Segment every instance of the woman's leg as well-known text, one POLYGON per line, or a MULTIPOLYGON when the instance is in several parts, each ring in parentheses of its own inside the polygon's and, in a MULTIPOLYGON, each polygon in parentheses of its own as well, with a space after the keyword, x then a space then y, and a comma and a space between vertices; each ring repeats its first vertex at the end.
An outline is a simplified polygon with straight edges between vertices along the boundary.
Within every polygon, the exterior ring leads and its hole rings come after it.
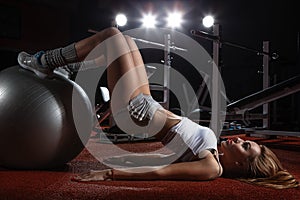
POLYGON ((111 29, 111 33, 112 37, 105 41, 106 55, 108 66, 107 71, 108 83, 108 87, 113 98, 115 92, 115 94, 119 100, 125 100, 126 104, 128 104, 128 101, 136 96, 141 93, 146 94, 150 94, 148 79, 145 70, 143 61, 141 56, 136 45, 130 40, 128 36, 125 36, 116 29, 111 29))
MULTIPOLYGON (((77 56, 79 62, 85 60, 88 55, 94 50, 97 49, 97 55, 93 58, 92 59, 96 59, 103 56, 105 53, 105 45, 99 45, 103 42, 109 37, 111 37, 113 33, 112 28, 108 28, 103 30, 87 38, 81 40, 75 43, 75 47, 77 56)), ((90 60, 92 60, 91 59, 87 59, 90 60)))
POLYGON ((145 94, 150 95, 150 91, 148 79, 147 74, 142 57, 140 52, 136 44, 130 36, 124 35, 126 36, 124 36, 129 47, 131 51, 131 56, 134 63, 135 67, 137 67, 141 70, 138 70, 138 76, 141 82, 144 80, 147 80, 147 84, 141 85, 139 88, 139 92, 145 94))
MULTIPOLYGON (((108 87, 111 94, 111 106, 114 117, 120 117, 117 121, 119 126, 125 130, 129 127, 131 127, 136 130, 128 130, 128 133, 132 133, 146 130, 151 135, 156 135, 160 140, 170 128, 170 127, 179 122, 179 118, 161 107, 160 112, 156 112, 151 122, 146 129, 133 126, 131 119, 127 118, 130 115, 120 116, 117 113, 127 107, 129 101, 141 93, 147 95, 151 95, 147 75, 142 57, 136 44, 129 36, 124 36, 118 29, 110 28, 98 33, 91 37, 76 44, 77 54, 80 59, 84 59, 89 52, 102 42, 104 42, 105 52, 104 52, 108 66, 107 71, 108 87)), ((128 114, 128 111, 124 112, 128 114)))
POLYGON ((110 37, 112 32, 111 28, 109 28, 101 31, 96 34, 89 37, 80 41, 61 48, 54 49, 45 51, 40 51, 33 55, 31 55, 25 52, 20 52, 18 56, 18 61, 20 65, 24 68, 32 71, 38 75, 39 77, 44 78, 52 75, 52 73, 55 68, 82 61, 89 55, 89 60, 99 57, 105 53, 105 45, 99 45, 109 37, 110 37), (90 55, 93 50, 94 55, 90 56, 90 55))
MULTIPOLYGON (((21 66, 34 72, 39 76, 43 78, 51 74, 54 69, 71 63, 82 62, 80 61, 94 59, 103 55, 105 56, 108 67, 108 85, 111 93, 115 88, 116 84, 124 74, 130 73, 126 76, 126 80, 122 78, 123 84, 121 90, 124 93, 130 93, 131 98, 140 93, 150 94, 148 87, 148 81, 143 72, 144 68, 141 57, 136 48, 133 56, 131 50, 125 38, 119 30, 115 28, 107 28, 89 37, 65 47, 45 51, 41 51, 34 55, 31 55, 25 52, 21 52, 18 57, 18 60, 21 66), (141 66, 137 67, 135 62, 141 66), (141 84, 146 86, 140 88, 141 84), (138 56, 140 58, 134 58, 138 56)), ((130 44, 132 47, 131 41, 130 44)))
MULTIPOLYGON (((181 118, 168 111, 164 109, 160 106, 159 108, 159 112, 155 112, 152 119, 147 126, 146 129, 137 127, 135 127, 136 131, 143 131, 151 136, 155 136, 157 139, 161 140, 172 126, 179 122, 181 118)), ((140 93, 147 95, 151 95, 147 75, 142 58, 137 46, 130 36, 124 36, 131 52, 128 56, 129 58, 130 56, 134 65, 134 70, 136 73, 135 77, 139 79, 136 80, 139 84, 134 92, 130 98, 134 97, 140 93)), ((141 125, 143 123, 137 122, 134 118, 134 121, 141 125)), ((134 80, 134 77, 130 77, 130 80, 134 80)), ((128 126, 128 121, 124 124, 128 126)))

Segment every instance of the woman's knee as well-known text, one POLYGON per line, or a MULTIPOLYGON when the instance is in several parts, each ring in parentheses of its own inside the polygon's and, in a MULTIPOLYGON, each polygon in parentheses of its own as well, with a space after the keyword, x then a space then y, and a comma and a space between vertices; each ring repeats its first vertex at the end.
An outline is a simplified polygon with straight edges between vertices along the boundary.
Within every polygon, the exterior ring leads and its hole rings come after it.
POLYGON ((118 34, 121 34, 121 32, 119 31, 120 30, 114 27, 110 27, 103 30, 103 31, 106 38, 108 38, 118 34))
POLYGON ((135 42, 130 36, 126 35, 124 35, 125 38, 127 43, 131 50, 131 51, 138 50, 138 48, 135 42))
POLYGON ((130 43, 134 42, 130 36, 126 35, 124 35, 125 38, 128 43, 130 43))

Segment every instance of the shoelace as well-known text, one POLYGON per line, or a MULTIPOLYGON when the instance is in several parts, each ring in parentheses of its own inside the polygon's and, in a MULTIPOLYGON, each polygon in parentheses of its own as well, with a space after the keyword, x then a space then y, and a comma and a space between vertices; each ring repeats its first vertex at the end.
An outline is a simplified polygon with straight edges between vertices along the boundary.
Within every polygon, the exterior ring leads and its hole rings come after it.
POLYGON ((38 64, 42 65, 41 60, 42 55, 46 53, 44 51, 40 51, 35 54, 34 55, 35 59, 36 58, 38 62, 38 64))

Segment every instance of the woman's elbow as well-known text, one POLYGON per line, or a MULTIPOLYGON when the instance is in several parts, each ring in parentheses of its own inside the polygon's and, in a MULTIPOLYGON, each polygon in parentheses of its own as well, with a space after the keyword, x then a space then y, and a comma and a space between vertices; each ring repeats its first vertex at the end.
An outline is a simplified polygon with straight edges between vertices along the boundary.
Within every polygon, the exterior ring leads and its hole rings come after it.
POLYGON ((214 168, 210 170, 209 177, 208 179, 211 180, 213 180, 219 177, 220 177, 221 174, 220 171, 219 167, 214 167, 214 168))
POLYGON ((216 173, 217 174, 213 174, 208 177, 208 180, 212 180, 216 179, 220 177, 220 175, 216 173))
POLYGON ((212 169, 211 168, 203 175, 201 175, 197 176, 197 180, 203 180, 201 181, 205 180, 203 181, 208 180, 213 180, 219 177, 220 177, 220 173, 218 168, 212 169))

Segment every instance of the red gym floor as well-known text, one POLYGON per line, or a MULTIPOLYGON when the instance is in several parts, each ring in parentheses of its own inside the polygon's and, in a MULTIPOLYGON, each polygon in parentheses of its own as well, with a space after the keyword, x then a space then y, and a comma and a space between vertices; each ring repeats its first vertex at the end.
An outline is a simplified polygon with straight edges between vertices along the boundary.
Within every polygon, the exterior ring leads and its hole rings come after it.
MULTIPOLYGON (((99 162, 85 149, 82 153, 63 168, 51 171, 14 171, 5 169, 1 169, 0 174, 0 199, 6 200, 17 199, 25 200, 30 199, 52 199, 72 200, 79 199, 115 199, 119 199, 123 200, 130 199, 211 199, 254 199, 258 200, 265 199, 281 199, 296 200, 300 199, 300 188, 280 190, 271 189, 254 186, 231 179, 219 178, 213 181, 194 182, 190 181, 116 181, 88 183, 80 183, 71 181, 72 176, 78 173, 84 172, 90 169, 103 169, 108 168, 99 162)), ((289 170, 297 179, 300 179, 300 138, 292 137, 282 137, 274 139, 251 138, 259 143, 264 144, 271 148, 277 155, 282 162, 285 168, 289 170)), ((141 152, 150 151, 161 147, 160 142, 148 142, 128 143, 118 144, 119 147, 133 152, 141 152)), ((104 153, 110 144, 99 143, 99 139, 91 139, 88 145, 91 148, 100 148, 104 153)))

